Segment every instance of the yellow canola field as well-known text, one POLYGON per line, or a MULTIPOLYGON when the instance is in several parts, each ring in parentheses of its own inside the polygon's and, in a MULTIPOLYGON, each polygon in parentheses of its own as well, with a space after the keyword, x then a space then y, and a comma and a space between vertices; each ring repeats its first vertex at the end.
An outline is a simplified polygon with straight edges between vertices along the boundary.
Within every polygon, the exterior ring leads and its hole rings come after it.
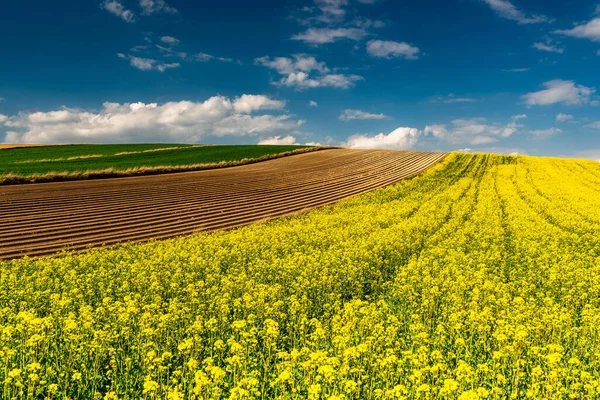
POLYGON ((600 399, 600 164, 594 162, 524 157, 452 154, 444 162, 417 178, 299 216, 230 231, 40 260, 29 259, 0 263, 0 386, 3 398, 92 399, 518 399, 600 399))

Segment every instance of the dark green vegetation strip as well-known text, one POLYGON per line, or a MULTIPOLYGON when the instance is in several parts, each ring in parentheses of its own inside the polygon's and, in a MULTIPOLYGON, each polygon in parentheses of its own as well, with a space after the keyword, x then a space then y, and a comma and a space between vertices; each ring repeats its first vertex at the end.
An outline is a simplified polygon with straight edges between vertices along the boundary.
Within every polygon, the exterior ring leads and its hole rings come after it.
POLYGON ((128 145, 75 145, 10 149, 0 150, 0 184, 13 184, 127 176, 198 170, 240 165, 320 149, 315 147, 295 146, 262 146, 250 145, 210 146, 171 144, 132 144, 128 145))

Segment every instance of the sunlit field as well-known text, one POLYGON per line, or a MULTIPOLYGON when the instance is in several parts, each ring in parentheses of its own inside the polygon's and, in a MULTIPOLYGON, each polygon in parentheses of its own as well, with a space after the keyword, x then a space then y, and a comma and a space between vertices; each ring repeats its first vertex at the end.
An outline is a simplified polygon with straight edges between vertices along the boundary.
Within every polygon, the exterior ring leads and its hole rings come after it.
POLYGON ((141 399, 489 399, 598 398, 600 391, 600 163, 544 158, 454 154, 421 176, 294 217, 228 231, 44 259, 24 259, 0 263, 0 377, 3 398, 141 399))

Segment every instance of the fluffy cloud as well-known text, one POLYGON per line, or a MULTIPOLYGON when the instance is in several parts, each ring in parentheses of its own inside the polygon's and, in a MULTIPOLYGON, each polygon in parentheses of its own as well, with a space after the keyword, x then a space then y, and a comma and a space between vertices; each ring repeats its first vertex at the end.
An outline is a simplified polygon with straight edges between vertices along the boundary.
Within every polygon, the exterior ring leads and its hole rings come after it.
POLYGON ((269 57, 261 57, 255 59, 255 64, 264 66, 273 69, 282 75, 285 75, 300 71, 308 73, 315 71, 322 73, 331 72, 324 62, 318 62, 315 57, 303 54, 294 54, 293 58, 281 57, 276 57, 272 59, 269 57))
POLYGON ((319 106, 317 102, 312 100, 310 101, 309 102, 309 106, 312 107, 317 107, 319 106))
POLYGON ((0 114, 0 124, 2 124, 8 120, 8 117, 6 115, 0 114))
POLYGON ((348 5, 348 0, 315 0, 315 4, 322 13, 323 14, 316 19, 322 22, 338 22, 345 18, 346 10, 343 8, 348 5))
POLYGON ((158 13, 161 12, 170 14, 174 14, 178 13, 178 10, 174 8, 169 5, 163 0, 140 0, 140 6, 142 9, 142 15, 150 15, 154 13, 158 13))
POLYGON ((343 89, 348 89, 355 86, 355 82, 363 79, 362 77, 355 75, 331 74, 324 75, 312 78, 307 74, 303 72, 299 72, 290 74, 275 84, 282 86, 294 87, 298 89, 307 89, 312 88, 327 87, 343 89))
POLYGON ((549 137, 554 136, 562 132, 562 130, 558 128, 554 127, 552 127, 552 128, 540 130, 532 130, 528 131, 528 133, 535 136, 539 138, 545 138, 549 137))
POLYGON ((597 89, 575 84, 573 81, 567 81, 558 79, 546 82, 543 85, 546 89, 536 92, 529 93, 522 96, 521 99, 525 104, 532 105, 549 105, 558 103, 562 103, 572 105, 577 105, 590 103, 591 97, 597 89))
POLYGON ((404 42, 387 41, 377 40, 372 40, 367 43, 367 52, 372 56, 382 58, 398 58, 400 57, 413 60, 418 59, 418 53, 421 51, 416 47, 404 42))
POLYGON ((452 120, 452 127, 449 128, 445 125, 430 125, 425 127, 424 134, 431 135, 435 138, 455 144, 463 144, 478 145, 494 143, 503 138, 508 138, 518 131, 523 126, 517 123, 518 119, 526 118, 525 114, 511 117, 511 121, 505 125, 499 125, 497 124, 491 125, 487 123, 485 118, 459 119, 452 120))
POLYGON ((346 109, 342 113, 339 118, 339 119, 343 121, 360 120, 378 120, 390 118, 382 113, 378 114, 369 113, 359 110, 346 109))
POLYGON ((213 97, 203 102, 180 101, 162 104, 126 103, 105 103, 99 112, 70 108, 47 112, 22 113, 8 117, 5 125, 12 130, 6 134, 6 143, 63 143, 82 142, 91 143, 114 142, 197 142, 209 136, 260 136, 264 134, 277 134, 295 131, 305 121, 293 119, 289 114, 265 114, 257 115, 252 113, 262 110, 280 110, 284 103, 262 96, 245 95, 234 99, 218 96, 213 97))
POLYGON ((102 8, 119 17, 125 21, 129 23, 135 22, 135 17, 134 13, 130 10, 125 9, 125 7, 119 1, 115 0, 106 0, 101 4, 101 8, 102 8))
MULTIPOLYGON (((527 118, 526 114, 512 116, 507 124, 488 124, 485 118, 457 119, 453 120, 450 127, 444 124, 427 126, 422 131, 415 128, 402 127, 387 135, 381 133, 375 136, 363 135, 356 135, 349 137, 345 145, 352 148, 372 148, 405 149, 411 148, 420 140, 428 136, 438 140, 456 145, 488 145, 510 137, 520 131, 524 127, 517 121, 527 118)), ((561 131, 554 128, 554 130, 540 131, 529 131, 530 134, 546 135, 550 133, 554 134, 561 131)))
POLYGON ((537 42, 532 45, 533 49, 534 48, 541 51, 552 52, 561 54, 564 53, 564 48, 561 48, 556 46, 552 44, 546 44, 541 42, 537 42))
POLYGON ((281 86, 293 87, 299 90, 312 88, 329 87, 343 89, 354 87, 356 82, 364 79, 357 75, 332 74, 324 62, 318 62, 314 57, 300 54, 296 54, 293 58, 281 57, 273 58, 267 57, 255 58, 255 64, 261 65, 274 70, 284 76, 278 81, 272 83, 281 86))
POLYGON ((251 113, 256 111, 267 110, 282 110, 285 106, 285 101, 273 100, 266 96, 262 95, 249 95, 245 94, 240 97, 236 98, 233 104, 234 110, 239 113, 251 113))
POLYGON ((573 119, 574 118, 573 115, 569 114, 560 113, 556 115, 556 121, 559 122, 565 122, 573 119))
POLYGON ((257 145, 293 145, 298 144, 295 137, 290 135, 288 136, 283 137, 281 135, 277 136, 271 137, 264 139, 260 140, 257 145))
POLYGON ((294 35, 291 39, 302 41, 307 44, 318 45, 335 42, 339 40, 346 39, 357 41, 362 39, 368 34, 363 28, 310 28, 302 33, 294 35))
POLYGON ((528 15, 524 12, 520 10, 513 4, 507 0, 482 0, 489 6, 498 14, 504 18, 518 22, 520 24, 532 24, 550 22, 550 21, 546 16, 540 15, 528 15))
POLYGON ((579 25, 569 30, 558 30, 553 33, 555 33, 578 38, 583 38, 588 39, 594 41, 600 41, 600 18, 596 18, 586 23, 579 25))
POLYGON ((164 36, 160 38, 162 42, 171 45, 177 45, 181 42, 179 40, 171 36, 164 36))
POLYGON ((354 135, 348 138, 348 139, 344 146, 351 148, 372 149, 408 149, 414 146, 423 134, 423 132, 415 128, 405 127, 401 127, 386 135, 383 133, 374 136, 362 135, 354 135))
POLYGON ((160 72, 164 72, 168 69, 176 68, 180 67, 180 63, 163 63, 153 59, 134 56, 118 53, 117 56, 123 59, 129 60, 131 66, 140 70, 145 71, 150 71, 155 70, 160 72))
MULTIPOLYGON (((347 13, 346 8, 350 2, 349 0, 314 0, 315 7, 305 7, 303 11, 312 12, 316 10, 321 11, 321 14, 304 21, 303 22, 307 23, 313 20, 323 23, 331 24, 343 22, 347 13)), ((366 4, 373 4, 379 0, 358 0, 359 3, 366 4)))

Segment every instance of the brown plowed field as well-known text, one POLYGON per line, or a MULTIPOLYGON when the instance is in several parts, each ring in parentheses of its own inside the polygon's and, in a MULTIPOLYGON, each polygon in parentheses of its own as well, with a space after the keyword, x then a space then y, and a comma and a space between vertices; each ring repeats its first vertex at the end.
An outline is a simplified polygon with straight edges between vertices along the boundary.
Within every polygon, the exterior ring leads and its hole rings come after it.
POLYGON ((125 178, 12 186, 0 187, 0 259, 53 254, 63 249, 80 250, 89 246, 109 245, 121 242, 168 238, 203 231, 226 229, 287 215, 324 205, 364 192, 391 184, 418 174, 444 158, 445 153, 429 153, 405 151, 354 150, 337 149, 304 154, 228 169, 125 178))

